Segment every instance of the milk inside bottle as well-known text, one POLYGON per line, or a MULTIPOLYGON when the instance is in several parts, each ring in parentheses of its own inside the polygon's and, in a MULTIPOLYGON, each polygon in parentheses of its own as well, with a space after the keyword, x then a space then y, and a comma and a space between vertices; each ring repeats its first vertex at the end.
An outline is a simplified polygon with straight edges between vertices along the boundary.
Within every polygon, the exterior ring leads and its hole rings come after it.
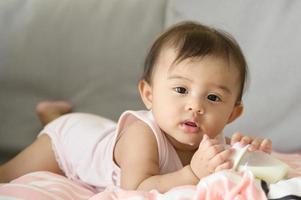
POLYGON ((232 158, 234 163, 233 169, 239 171, 239 172, 248 170, 252 172, 256 178, 261 179, 265 181, 269 184, 278 182, 279 180, 284 179, 287 175, 289 169, 288 165, 269 154, 266 153, 262 151, 248 151, 249 144, 248 146, 242 147, 241 147, 237 144, 232 147, 236 150, 232 158))

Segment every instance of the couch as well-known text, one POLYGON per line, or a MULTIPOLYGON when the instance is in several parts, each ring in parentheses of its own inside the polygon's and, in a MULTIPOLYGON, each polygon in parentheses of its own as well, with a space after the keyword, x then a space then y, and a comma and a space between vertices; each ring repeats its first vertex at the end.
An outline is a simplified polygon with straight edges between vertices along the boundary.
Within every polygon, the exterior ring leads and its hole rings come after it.
POLYGON ((12 0, 0 2, 0 160, 4 162, 33 141, 42 127, 35 113, 35 107, 38 102, 46 99, 55 100, 62 99, 72 102, 74 111, 95 113, 116 120, 123 110, 130 109, 142 109, 143 107, 137 92, 137 83, 142 70, 143 60, 148 48, 157 35, 165 28, 179 21, 186 20, 196 20, 212 26, 222 28, 236 37, 246 55, 250 69, 249 86, 244 97, 245 111, 242 117, 226 129, 225 133, 229 135, 235 131, 240 131, 263 137, 270 137, 273 141, 275 150, 285 152, 295 152, 301 150, 299 125, 301 113, 301 82, 300 54, 301 50, 301 26, 299 22, 301 3, 297 1, 288 1, 280 0, 273 2, 265 0, 259 2, 234 0, 230 1, 204 0, 98 0, 12 0))

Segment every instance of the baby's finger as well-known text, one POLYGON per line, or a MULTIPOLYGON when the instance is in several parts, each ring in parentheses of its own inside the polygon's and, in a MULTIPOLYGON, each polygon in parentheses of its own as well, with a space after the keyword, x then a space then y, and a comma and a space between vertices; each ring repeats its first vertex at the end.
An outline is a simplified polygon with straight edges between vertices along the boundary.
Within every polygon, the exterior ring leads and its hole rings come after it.
POLYGON ((219 145, 221 143, 216 139, 208 139, 210 138, 206 139, 205 140, 201 142, 200 146, 202 146, 203 150, 206 150, 210 147, 215 145, 219 145))
POLYGON ((261 143, 260 147, 258 148, 261 150, 267 153, 271 153, 272 151, 272 141, 269 139, 264 139, 261 143))
POLYGON ((253 139, 252 138, 248 136, 244 136, 241 140, 240 143, 244 146, 251 143, 253 139))
POLYGON ((208 159, 211 159, 215 156, 226 149, 225 148, 224 146, 220 144, 215 144, 217 145, 210 146, 207 150, 208 159))
POLYGON ((253 151, 260 149, 260 147, 262 140, 257 138, 255 138, 251 143, 248 149, 248 150, 253 151))
POLYGON ((202 138, 202 141, 200 142, 204 142, 209 139, 209 136, 205 134, 204 134, 202 138))
POLYGON ((230 161, 227 161, 217 167, 216 166, 215 172, 222 171, 222 170, 231 169, 233 166, 233 162, 229 160, 230 161))
POLYGON ((231 138, 231 145, 232 145, 240 141, 243 136, 241 133, 237 132, 233 134, 231 138))
POLYGON ((229 160, 229 159, 231 156, 233 152, 233 150, 234 149, 231 148, 227 149, 221 152, 215 156, 210 160, 210 165, 214 166, 216 167, 220 165, 226 161, 229 160))

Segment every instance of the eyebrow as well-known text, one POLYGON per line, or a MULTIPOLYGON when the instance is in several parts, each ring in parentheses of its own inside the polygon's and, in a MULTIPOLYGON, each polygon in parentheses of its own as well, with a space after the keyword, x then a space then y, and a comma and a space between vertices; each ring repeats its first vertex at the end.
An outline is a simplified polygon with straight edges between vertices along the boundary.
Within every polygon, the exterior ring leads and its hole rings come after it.
POLYGON ((185 80, 190 82, 194 82, 190 79, 179 75, 171 75, 173 76, 169 76, 167 79, 171 80, 174 79, 180 79, 185 80))
POLYGON ((232 94, 231 90, 227 87, 223 85, 216 85, 218 84, 214 85, 227 93, 232 94))
MULTIPOLYGON (((179 79, 185 80, 191 82, 193 82, 193 80, 189 79, 189 78, 178 75, 174 75, 170 76, 167 78, 168 80, 179 79)), ((226 86, 217 84, 214 84, 214 86, 226 92, 227 93, 232 94, 231 90, 226 86)))

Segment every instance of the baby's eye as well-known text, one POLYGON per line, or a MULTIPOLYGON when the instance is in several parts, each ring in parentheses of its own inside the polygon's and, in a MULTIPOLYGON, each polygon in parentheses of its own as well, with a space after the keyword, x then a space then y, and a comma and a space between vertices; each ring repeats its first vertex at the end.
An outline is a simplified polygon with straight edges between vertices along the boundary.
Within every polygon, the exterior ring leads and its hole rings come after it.
POLYGON ((218 96, 213 94, 209 94, 207 97, 208 100, 216 102, 222 101, 221 100, 218 96))
POLYGON ((178 93, 183 94, 187 94, 188 90, 186 88, 182 87, 175 87, 174 90, 178 93))

